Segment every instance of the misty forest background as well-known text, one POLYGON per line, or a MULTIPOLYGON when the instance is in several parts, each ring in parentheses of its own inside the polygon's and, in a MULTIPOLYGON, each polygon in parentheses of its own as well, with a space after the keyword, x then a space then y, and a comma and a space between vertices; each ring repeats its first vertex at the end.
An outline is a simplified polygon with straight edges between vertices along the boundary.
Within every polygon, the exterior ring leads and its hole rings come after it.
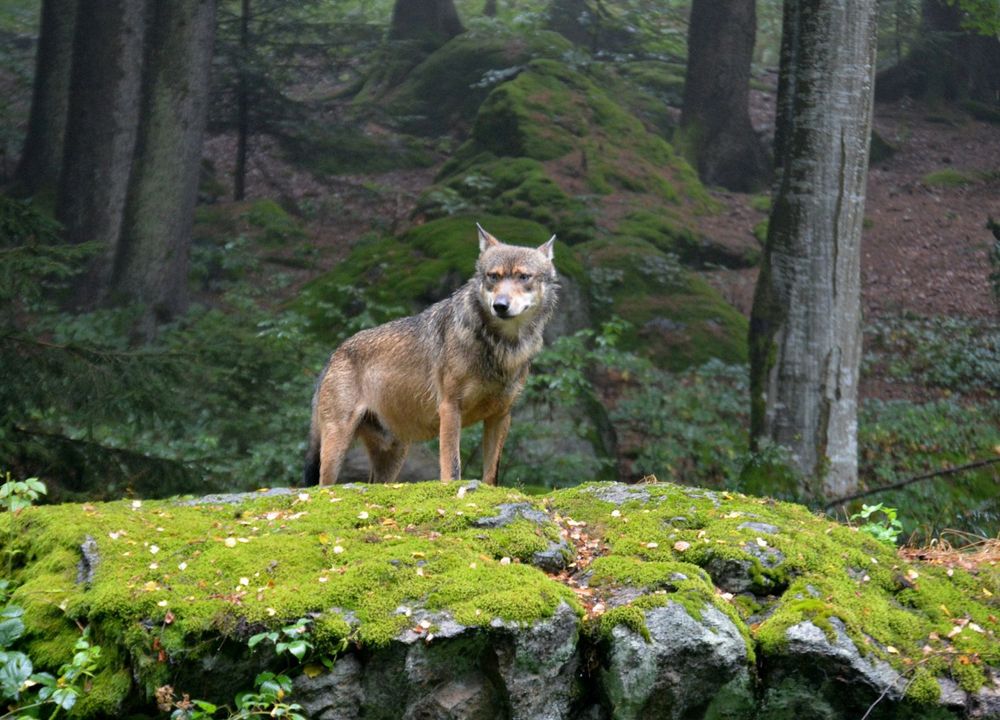
MULTIPOLYGON (((645 477, 801 500, 820 508, 843 495, 966 464, 977 466, 869 496, 897 509, 906 529, 924 540, 950 529, 993 538, 1000 530, 1000 224, 1000 155, 987 153, 1000 145, 1000 11, 991 0, 882 0, 877 11, 876 132, 869 135, 863 107, 849 108, 864 130, 846 144, 871 151, 868 213, 857 221, 862 234, 906 246, 927 231, 934 238, 908 256, 931 268, 922 275, 888 254, 865 271, 855 473, 834 493, 815 478, 825 472, 823 449, 809 472, 752 417, 750 317, 764 318, 752 288, 788 215, 770 196, 797 148, 780 115, 803 97, 779 88, 783 61, 808 77, 812 55, 782 56, 783 3, 773 0, 453 0, 273 0, 80 3, 75 0, 4 0, 0 12, 0 464, 10 478, 41 477, 52 501, 196 494, 294 484, 300 479, 313 381, 332 349, 349 334, 444 298, 472 273, 476 221, 509 243, 539 243, 555 232, 563 298, 546 349, 536 362, 504 453, 500 483, 534 492, 603 478, 635 482, 645 477), (871 197, 913 156, 940 158, 938 169, 892 193, 892 214, 874 214, 871 197), (923 303, 957 252, 970 259, 969 272, 941 281, 950 304, 923 303), (963 169, 945 144, 954 136, 989 166, 963 169), (906 296, 879 293, 910 270, 916 280, 906 296)), ((434 444, 412 450, 404 478, 429 479, 437 475, 434 444)), ((477 477, 478 428, 463 432, 466 475, 477 477)), ((859 508, 857 500, 828 507, 841 518, 859 508)), ((357 455, 347 473, 366 478, 364 459, 357 455)))

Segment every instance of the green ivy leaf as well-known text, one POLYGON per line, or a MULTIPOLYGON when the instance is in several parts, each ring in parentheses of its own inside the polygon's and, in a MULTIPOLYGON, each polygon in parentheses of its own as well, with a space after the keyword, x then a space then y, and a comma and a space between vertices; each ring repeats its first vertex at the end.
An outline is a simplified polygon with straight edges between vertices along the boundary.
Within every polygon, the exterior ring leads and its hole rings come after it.
POLYGON ((21 689, 25 681, 31 677, 33 669, 31 661, 24 653, 13 651, 0 653, 0 694, 3 698, 17 700, 20 695, 21 689))

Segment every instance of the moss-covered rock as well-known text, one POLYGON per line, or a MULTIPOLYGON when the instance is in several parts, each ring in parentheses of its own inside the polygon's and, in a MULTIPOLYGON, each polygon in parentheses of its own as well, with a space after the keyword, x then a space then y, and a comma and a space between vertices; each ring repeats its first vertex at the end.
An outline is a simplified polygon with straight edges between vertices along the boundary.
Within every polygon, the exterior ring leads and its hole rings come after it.
POLYGON ((676 254, 682 263, 690 267, 702 269, 708 267, 719 266, 733 268, 753 267, 758 263, 760 256, 759 248, 748 245, 737 248, 718 243, 689 227, 671 212, 640 210, 627 216, 617 227, 616 234, 620 236, 636 237, 647 241, 662 251, 676 254))
POLYGON ((438 135, 471 122, 483 100, 496 84, 512 76, 533 59, 541 57, 557 58, 569 50, 571 45, 557 34, 549 32, 512 32, 501 27, 472 29, 455 37, 399 78, 397 83, 385 82, 392 87, 379 87, 365 91, 358 98, 359 103, 379 102, 404 131, 420 134, 438 135))
POLYGON ((202 498, 197 501, 127 501, 32 508, 0 518, 0 548, 12 561, 13 601, 25 608, 25 649, 40 669, 53 669, 68 659, 80 623, 103 648, 101 667, 75 714, 98 718, 151 709, 159 685, 221 701, 265 667, 282 664, 269 652, 251 653, 245 643, 252 634, 306 618, 315 654, 340 654, 329 682, 316 666, 300 677, 299 691, 315 712, 339 702, 362 708, 365 717, 404 717, 459 701, 482 717, 580 717, 605 701, 612 717, 788 717, 811 693, 826 718, 856 717, 881 696, 880 717, 949 717, 967 711, 994 718, 1000 652, 998 610, 1000 575, 989 567, 976 574, 905 562, 886 543, 818 517, 802 507, 771 500, 665 484, 594 483, 531 499, 509 489, 436 482, 389 486, 347 486, 202 498), (537 554, 565 540, 583 550, 568 571, 535 567, 537 554), (739 594, 722 589, 733 581, 734 567, 748 579, 739 594))
POLYGON ((590 191, 601 194, 624 191, 650 194, 665 202, 673 204, 691 204, 707 210, 713 205, 693 170, 662 138, 647 131, 641 122, 615 102, 591 80, 561 63, 550 60, 536 60, 515 78, 497 87, 481 105, 473 130, 472 146, 477 152, 485 150, 499 156, 523 156, 542 161, 569 160, 577 166, 590 191))
POLYGON ((497 215, 508 215, 532 220, 552 229, 562 241, 572 244, 592 238, 596 229, 593 210, 582 198, 569 195, 547 173, 543 163, 530 158, 495 157, 492 153, 484 152, 463 162, 450 163, 443 173, 444 179, 423 193, 418 203, 417 212, 431 219, 454 214, 459 210, 466 214, 472 210, 497 215))
POLYGON ((619 237, 612 240, 595 240, 578 246, 577 251, 588 267, 591 278, 595 314, 600 320, 614 314, 626 319, 633 325, 622 339, 623 348, 637 351, 653 360, 660 367, 676 370, 702 364, 713 357, 732 363, 746 361, 747 320, 704 281, 684 268, 676 255, 665 253, 646 241, 638 238, 619 237))

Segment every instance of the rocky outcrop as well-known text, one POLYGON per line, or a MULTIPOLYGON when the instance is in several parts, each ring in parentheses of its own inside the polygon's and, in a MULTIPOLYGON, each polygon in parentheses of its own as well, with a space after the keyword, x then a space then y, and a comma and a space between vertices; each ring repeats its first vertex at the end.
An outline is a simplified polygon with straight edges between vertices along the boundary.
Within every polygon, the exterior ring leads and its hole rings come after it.
POLYGON ((197 501, 129 502, 35 508, 2 518, 0 544, 15 558, 13 602, 25 608, 23 649, 40 669, 55 669, 67 659, 81 624, 103 648, 102 665, 74 712, 82 718, 149 714, 167 691, 225 703, 265 668, 294 677, 291 699, 317 720, 575 719, 936 718, 1000 718, 1000 653, 996 570, 969 571, 908 564, 889 546, 795 506, 765 499, 664 484, 634 486, 596 483, 535 498, 473 482, 461 484, 358 485, 201 498, 197 501), (284 641, 298 618, 310 647, 303 665, 266 641, 248 648, 247 639, 268 630, 284 641))

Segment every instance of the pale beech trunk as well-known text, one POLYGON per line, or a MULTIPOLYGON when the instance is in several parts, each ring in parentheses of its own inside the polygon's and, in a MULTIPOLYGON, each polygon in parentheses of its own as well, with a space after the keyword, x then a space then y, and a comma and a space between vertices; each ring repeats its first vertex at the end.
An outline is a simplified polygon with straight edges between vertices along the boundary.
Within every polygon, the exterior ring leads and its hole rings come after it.
POLYGON ((143 304, 147 312, 142 333, 151 335, 154 321, 169 319, 185 308, 191 231, 199 177, 202 141, 206 118, 214 29, 214 0, 173 0, 154 3, 144 73, 141 121, 127 197, 120 246, 114 265, 113 288, 117 300, 143 304))
POLYGON ((15 181, 18 192, 27 195, 56 192, 62 163, 65 132, 67 122, 77 0, 45 0, 42 6, 41 23, 37 50, 32 102, 27 134, 15 181))
POLYGON ((103 0, 80 9, 76 21, 67 128, 57 204, 57 216, 64 226, 68 241, 74 243, 97 241, 104 249, 94 261, 89 272, 78 277, 76 299, 83 307, 92 307, 104 302, 109 285, 113 260, 118 246, 123 211, 138 123, 146 7, 140 0, 103 0))
POLYGON ((860 356, 860 251, 872 109, 876 4, 849 0, 791 0, 785 4, 777 123, 776 188, 762 268, 751 318, 752 440, 755 446, 765 437, 789 449, 808 486, 804 490, 813 495, 838 496, 857 486, 857 397, 860 356))

